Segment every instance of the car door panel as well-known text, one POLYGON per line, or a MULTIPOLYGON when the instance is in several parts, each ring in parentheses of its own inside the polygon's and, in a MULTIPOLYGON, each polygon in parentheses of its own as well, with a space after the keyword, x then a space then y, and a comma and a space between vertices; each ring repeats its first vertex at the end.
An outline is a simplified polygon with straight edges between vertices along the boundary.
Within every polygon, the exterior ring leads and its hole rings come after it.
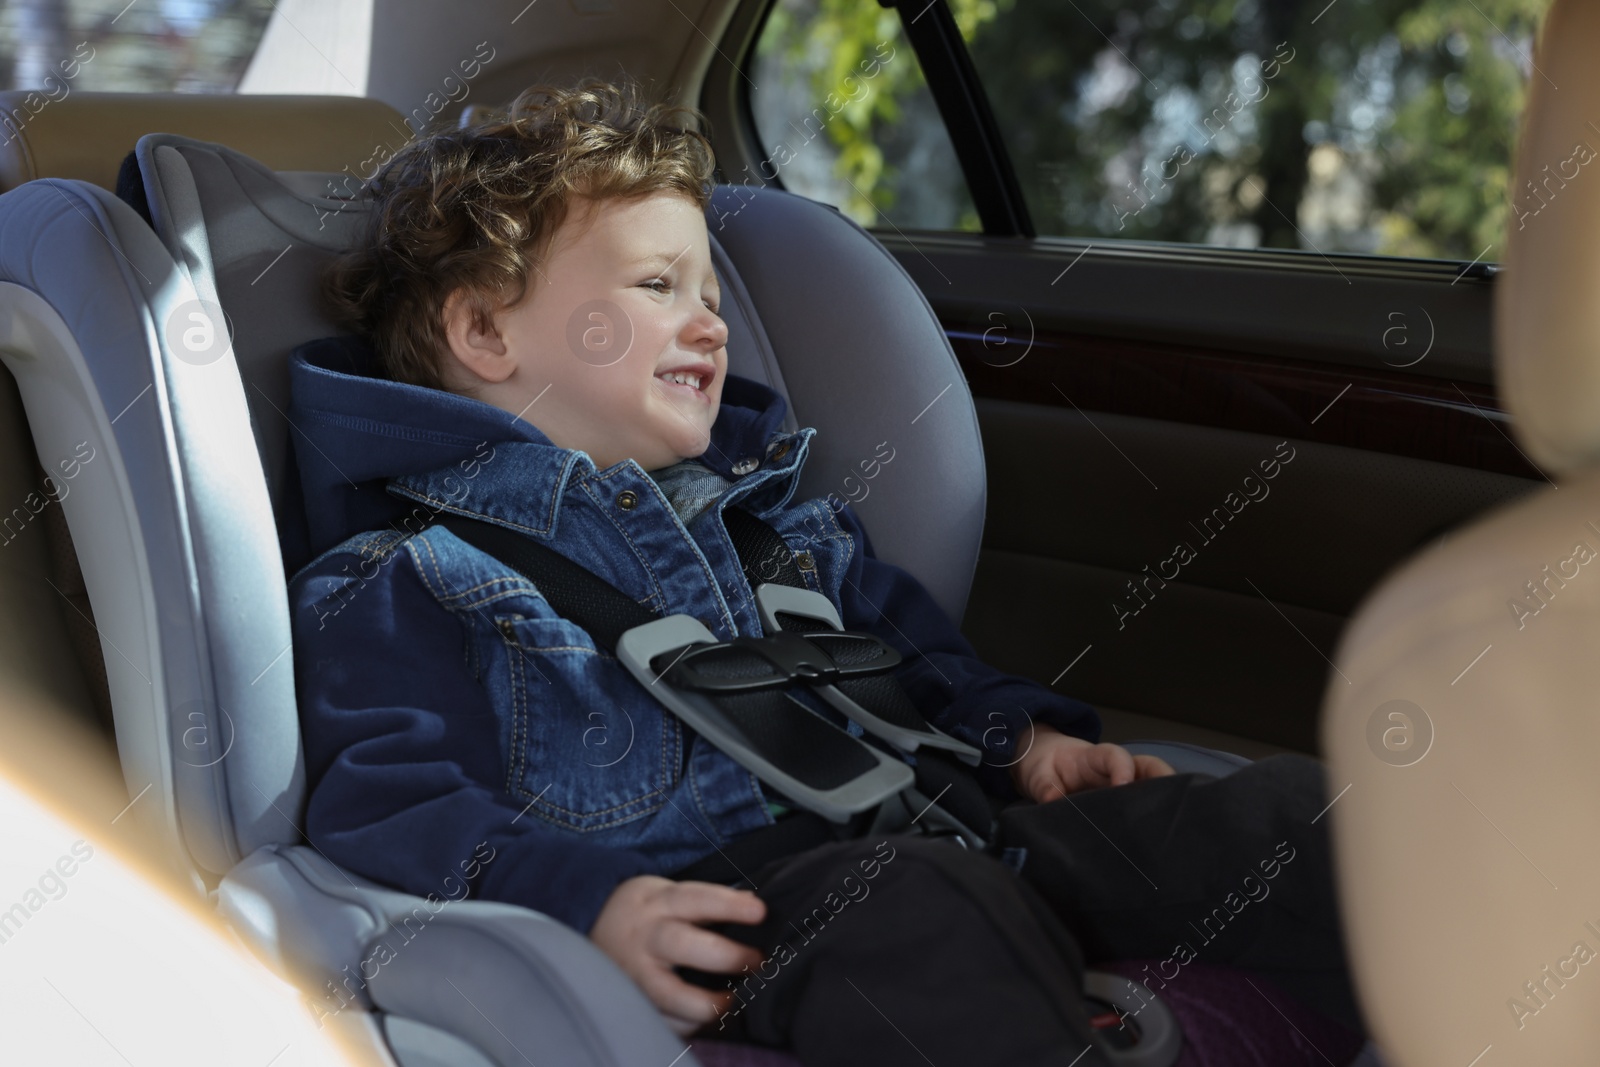
POLYGON ((988 492, 985 537, 963 630, 985 660, 1093 703, 1206 727, 1302 751, 1315 751, 1315 719, 1341 627, 1366 592, 1401 559, 1486 510, 1542 484, 1508 475, 1337 445, 1118 414, 979 397, 976 401, 984 442, 988 492), (1262 462, 1277 466, 1268 479, 1262 462))
MULTIPOLYGON (((1042 124, 1016 107, 991 109, 986 81, 1015 105, 1018 49, 967 53, 976 31, 939 3, 905 17, 894 41, 917 66, 901 86, 907 110, 838 132, 839 143, 871 143, 885 154, 881 188, 825 180, 827 159, 762 177, 826 201, 862 220, 921 288, 949 338, 978 410, 988 483, 985 540, 962 627, 982 655, 997 665, 1145 722, 1214 730, 1251 743, 1315 752, 1315 720, 1342 626, 1367 590, 1409 554, 1490 509, 1547 483, 1520 450, 1495 396, 1491 346, 1493 245, 1471 262, 1349 252, 1385 243, 1318 245, 1263 207, 1274 231, 1294 229, 1299 247, 1224 247, 1220 236, 1127 240, 1089 226, 1096 178, 1072 184, 1078 160, 1122 139, 1039 145, 1112 119, 1086 105, 1042 124), (925 195, 943 190, 951 210, 928 210, 925 195), (1180 544, 1194 557, 1177 565, 1180 544)), ((753 7, 730 27, 704 101, 721 132, 719 159, 729 177, 788 139, 808 95, 789 116, 770 94, 759 109, 746 90, 762 14, 753 7)), ((1085 42, 1049 37, 1073 61, 1041 77, 1077 80, 1063 98, 1087 96, 1117 58, 1087 32, 1085 42)), ((773 54, 805 65, 799 24, 829 16, 797 7, 772 36, 773 54)), ((1103 174, 1109 197, 1123 162, 1137 171, 1143 127, 1103 174)), ((1159 11, 1142 31, 1175 56, 1191 47, 1167 40, 1159 11)), ((1200 231, 1146 226, 1161 212, 1155 200, 1128 234, 1200 231)), ((1223 57, 1251 51, 1224 34, 1205 46, 1223 57)), ((1261 143, 1287 145, 1303 132, 1296 126, 1261 143)), ((1078 31, 1099 23, 1081 11, 1065 18, 1078 31)), ((1426 256, 1451 242, 1396 245, 1426 256)), ((808 91, 821 92, 832 72, 818 71, 808 91)), ((1105 18, 1145 17, 1120 7, 1105 18)), ((1181 137, 1163 126, 1157 142, 1181 137)))

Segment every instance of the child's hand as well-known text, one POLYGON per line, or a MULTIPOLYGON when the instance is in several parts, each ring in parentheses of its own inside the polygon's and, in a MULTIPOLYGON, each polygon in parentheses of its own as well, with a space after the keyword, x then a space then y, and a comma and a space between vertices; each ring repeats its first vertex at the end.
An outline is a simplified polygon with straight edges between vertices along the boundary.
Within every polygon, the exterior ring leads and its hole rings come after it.
POLYGON ((1031 738, 1026 734, 1019 739, 1019 747, 1025 754, 1011 769, 1012 780, 1019 793, 1041 804, 1080 790, 1125 784, 1137 780, 1175 774, 1173 767, 1152 755, 1133 755, 1119 745, 1108 743, 1097 744, 1063 734, 1045 724, 1031 724, 1031 738))
POLYGON ((765 917, 766 905, 755 893, 707 882, 673 880, 655 875, 640 875, 622 882, 610 895, 588 936, 635 980, 680 1036, 686 1036, 726 1011, 733 997, 732 991, 716 993, 684 981, 672 968, 681 965, 712 973, 735 973, 747 966, 755 968, 764 958, 759 950, 698 926, 706 922, 758 923, 765 917))

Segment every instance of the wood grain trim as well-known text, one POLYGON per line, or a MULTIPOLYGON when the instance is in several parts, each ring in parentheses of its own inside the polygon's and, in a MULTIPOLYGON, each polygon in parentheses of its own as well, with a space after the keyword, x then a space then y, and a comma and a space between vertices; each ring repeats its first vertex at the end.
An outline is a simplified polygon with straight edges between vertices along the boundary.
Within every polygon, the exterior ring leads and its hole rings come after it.
POLYGON ((1511 437, 1509 419, 1490 386, 1409 375, 1396 370, 1349 368, 1195 348, 1039 331, 1029 344, 996 332, 985 334, 986 324, 945 322, 946 331, 974 396, 1067 406, 1321 442, 1441 462, 1537 480, 1545 479, 1511 437))

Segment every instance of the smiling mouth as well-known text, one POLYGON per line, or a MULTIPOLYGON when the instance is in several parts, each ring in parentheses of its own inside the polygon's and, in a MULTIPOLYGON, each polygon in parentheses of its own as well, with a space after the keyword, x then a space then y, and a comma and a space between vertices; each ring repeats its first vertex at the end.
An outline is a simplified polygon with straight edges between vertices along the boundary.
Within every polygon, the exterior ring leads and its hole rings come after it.
MULTIPOLYGON (((655 380, 662 384, 669 392, 699 399, 709 402, 709 396, 699 388, 693 385, 679 383, 662 376, 657 376, 655 380)), ((704 379, 701 380, 704 385, 704 379)))

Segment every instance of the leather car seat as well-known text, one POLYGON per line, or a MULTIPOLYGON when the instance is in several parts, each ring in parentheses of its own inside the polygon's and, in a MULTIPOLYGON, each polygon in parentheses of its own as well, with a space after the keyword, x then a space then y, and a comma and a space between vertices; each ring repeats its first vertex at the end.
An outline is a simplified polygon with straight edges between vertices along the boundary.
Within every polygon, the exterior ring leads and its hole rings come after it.
POLYGON ((1600 38, 1600 4, 1558 0, 1549 11, 1537 47, 1510 195, 1502 273, 1495 279, 1495 371, 1516 442, 1553 483, 1480 519, 1404 565, 1368 596, 1343 636, 1326 694, 1322 735, 1333 791, 1344 791, 1331 810, 1344 918, 1362 1003, 1381 1048, 1405 1067, 1529 1064, 1551 1067, 1595 1063, 1600 1030, 1600 863, 1591 823, 1600 813, 1600 397, 1600 143, 1600 69, 1592 59, 1600 38))

